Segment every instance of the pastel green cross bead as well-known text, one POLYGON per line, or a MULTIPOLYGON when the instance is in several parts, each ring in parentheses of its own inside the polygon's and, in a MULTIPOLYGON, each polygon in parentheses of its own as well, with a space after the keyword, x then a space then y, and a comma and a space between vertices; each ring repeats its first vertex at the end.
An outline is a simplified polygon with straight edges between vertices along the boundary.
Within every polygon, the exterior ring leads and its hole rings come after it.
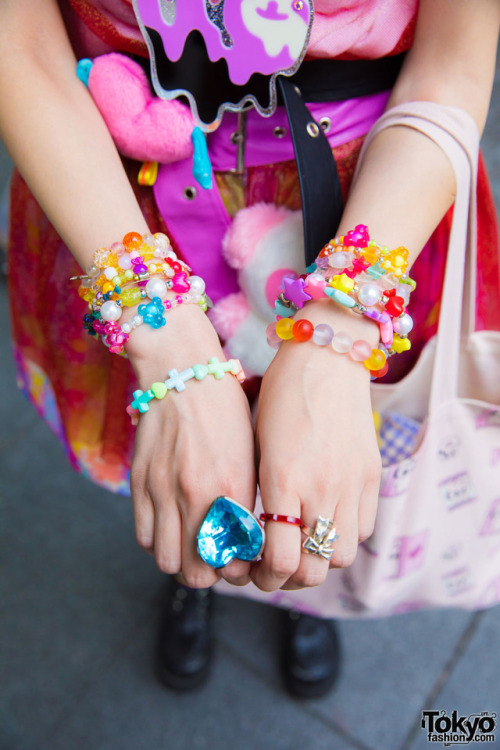
POLYGON ((192 367, 194 374, 195 379, 197 380, 201 380, 205 378, 208 374, 209 371, 207 365, 197 364, 192 367))
POLYGON ((208 372, 213 375, 217 379, 222 379, 225 373, 228 369, 227 367, 227 363, 221 363, 216 356, 209 359, 208 372))

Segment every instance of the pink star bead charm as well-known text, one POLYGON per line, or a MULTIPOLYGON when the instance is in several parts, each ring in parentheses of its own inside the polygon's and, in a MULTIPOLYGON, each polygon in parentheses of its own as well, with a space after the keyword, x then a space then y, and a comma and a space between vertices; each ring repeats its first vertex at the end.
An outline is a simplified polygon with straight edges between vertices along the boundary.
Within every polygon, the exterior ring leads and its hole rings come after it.
POLYGON ((303 278, 293 279, 289 277, 285 277, 283 280, 284 290, 284 295, 286 299, 294 304, 298 309, 302 309, 305 303, 306 302, 312 299, 311 295, 304 291, 305 282, 303 278))
POLYGON ((325 279, 319 274, 313 273, 306 277, 306 283, 304 287, 304 292, 310 295, 313 300, 317 300, 324 297, 324 289, 326 285, 325 279))

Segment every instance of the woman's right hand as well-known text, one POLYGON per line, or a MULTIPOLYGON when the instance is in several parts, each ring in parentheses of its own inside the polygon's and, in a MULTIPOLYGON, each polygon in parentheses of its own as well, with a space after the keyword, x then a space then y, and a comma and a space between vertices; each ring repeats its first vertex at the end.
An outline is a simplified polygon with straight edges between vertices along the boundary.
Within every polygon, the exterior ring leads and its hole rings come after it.
MULTIPOLYGON (((256 492, 253 431, 247 399, 235 376, 227 374, 219 381, 210 375, 198 382, 188 382, 184 392, 169 391, 162 400, 151 402, 149 411, 141 415, 137 429, 131 473, 131 488, 137 540, 141 547, 153 554, 160 570, 171 575, 181 573, 186 584, 194 589, 214 585, 221 576, 234 585, 245 585, 249 580, 250 564, 237 560, 217 571, 203 562, 197 551, 197 533, 211 503, 218 495, 227 495, 253 510, 256 492)), ((170 312, 164 329, 154 330, 145 325, 131 336, 127 351, 142 391, 148 390, 153 382, 164 381, 173 367, 179 372, 195 364, 206 364, 211 356, 225 360, 217 335, 205 315, 194 305, 170 312)))

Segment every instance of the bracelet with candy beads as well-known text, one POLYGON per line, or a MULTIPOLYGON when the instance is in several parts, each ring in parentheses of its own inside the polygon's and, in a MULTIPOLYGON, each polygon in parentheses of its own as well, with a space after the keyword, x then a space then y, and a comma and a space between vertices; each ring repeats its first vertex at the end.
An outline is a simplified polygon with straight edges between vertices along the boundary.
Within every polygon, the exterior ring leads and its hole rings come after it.
POLYGON ((196 303, 205 311, 211 302, 205 292, 205 283, 201 277, 191 275, 191 269, 178 259, 171 247, 167 236, 161 233, 143 236, 134 232, 126 234, 121 243, 115 243, 109 248, 100 248, 95 254, 87 276, 80 277, 79 295, 88 302, 91 312, 83 317, 84 328, 92 335, 99 334, 111 352, 121 354, 132 330, 146 323, 157 329, 165 324, 164 312, 184 303, 196 303), (122 314, 122 308, 138 304, 147 297, 152 301, 148 304, 139 305, 138 314, 119 327, 118 322, 122 314), (172 299, 166 299, 168 292, 177 293, 172 299))
POLYGON ((283 278, 284 292, 276 299, 275 312, 279 317, 291 317, 309 301, 327 297, 340 304, 373 320, 379 325, 382 342, 389 355, 409 349, 411 345, 407 337, 413 326, 413 321, 405 309, 416 283, 405 274, 408 263, 408 249, 401 247, 391 251, 370 239, 366 225, 359 225, 344 236, 327 243, 314 263, 308 267, 309 274, 298 278, 283 278))
POLYGON ((292 320, 288 318, 282 318, 275 323, 271 323, 266 330, 268 344, 274 348, 278 348, 284 340, 293 340, 297 342, 305 342, 311 340, 319 346, 330 346, 336 352, 340 354, 347 354, 352 360, 363 363, 374 378, 382 377, 388 370, 387 359, 388 353, 383 345, 373 349, 370 343, 362 339, 355 340, 347 331, 340 331, 336 334, 329 324, 320 324, 316 326, 306 319, 292 320))
POLYGON ((168 379, 162 382, 155 382, 147 391, 137 390, 133 393, 134 399, 126 409, 132 420, 132 424, 137 424, 138 417, 149 410, 149 402, 155 399, 163 399, 168 392, 175 389, 179 393, 186 389, 185 383, 192 379, 199 381, 203 380, 208 375, 212 375, 217 379, 222 379, 226 373, 233 374, 240 383, 244 382, 245 375, 239 359, 231 359, 226 362, 220 362, 217 357, 213 357, 208 360, 208 365, 196 364, 179 373, 175 368, 168 371, 168 379))

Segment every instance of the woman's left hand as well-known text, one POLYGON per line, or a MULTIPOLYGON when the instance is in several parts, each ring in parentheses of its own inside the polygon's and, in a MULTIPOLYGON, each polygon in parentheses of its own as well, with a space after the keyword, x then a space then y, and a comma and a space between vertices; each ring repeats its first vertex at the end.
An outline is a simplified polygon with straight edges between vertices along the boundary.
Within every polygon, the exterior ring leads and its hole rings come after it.
MULTIPOLYGON (((317 585, 323 582, 330 567, 347 567, 354 561, 359 543, 371 535, 375 519, 381 470, 381 460, 377 443, 370 398, 370 376, 363 364, 312 342, 299 343, 292 341, 283 343, 264 377, 259 399, 256 436, 259 459, 259 483, 265 512, 299 517, 313 530, 319 516, 333 519, 338 535, 331 561, 302 549, 303 535, 298 526, 277 522, 266 522, 266 543, 262 559, 253 566, 252 579, 261 590, 270 591, 280 588, 293 589, 317 585)), ((374 338, 377 329, 371 322, 328 310, 329 304, 308 310, 304 318, 331 323, 336 330, 350 326, 354 338, 374 338)))

